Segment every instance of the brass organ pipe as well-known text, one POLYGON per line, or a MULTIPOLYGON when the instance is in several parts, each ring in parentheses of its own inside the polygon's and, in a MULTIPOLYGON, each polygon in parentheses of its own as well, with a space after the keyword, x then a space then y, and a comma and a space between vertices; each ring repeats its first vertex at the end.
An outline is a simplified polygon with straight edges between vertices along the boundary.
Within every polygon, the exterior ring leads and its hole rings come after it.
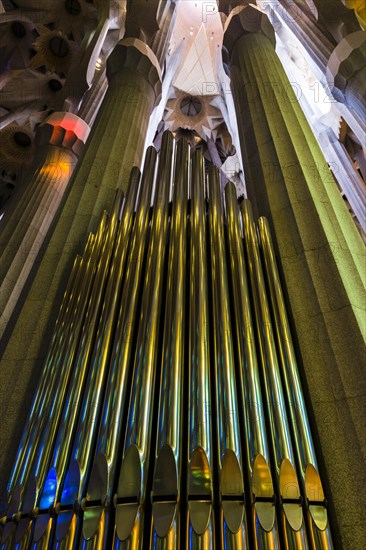
POLYGON ((221 543, 222 547, 243 550, 248 547, 248 538, 246 516, 244 504, 244 484, 242 466, 241 445, 239 431, 239 414, 237 396, 234 355, 231 324, 224 231, 224 220, 220 184, 219 172, 217 167, 210 169, 208 178, 209 192, 209 217, 212 293, 213 325, 213 362, 217 380, 215 387, 217 410, 218 442, 218 463, 220 470, 220 483, 221 543))
POLYGON ((278 533, 275 512, 275 504, 272 498, 274 493, 270 469, 270 462, 263 404, 262 399, 255 341, 244 255, 240 222, 240 215, 235 184, 229 182, 225 188, 226 209, 228 244, 228 255, 232 282, 235 334, 239 365, 239 385, 243 399, 244 436, 242 443, 246 449, 246 468, 250 484, 252 499, 251 506, 253 543, 256 549, 265 549, 272 550, 279 547, 278 533), (267 502, 256 503, 256 497, 267 498, 267 502), (261 476, 256 475, 260 470, 261 476))
POLYGON ((201 151, 196 150, 192 158, 191 194, 190 239, 190 269, 188 377, 189 381, 188 400, 188 469, 187 492, 188 497, 186 535, 186 548, 213 548, 215 538, 213 511, 213 440, 211 420, 211 378, 210 374, 208 289, 206 223, 204 187, 204 163, 201 151))
POLYGON ((76 349, 85 311, 85 305, 87 301, 95 272, 95 266, 106 225, 106 212, 101 219, 96 237, 90 235, 87 242, 85 253, 73 285, 75 297, 70 301, 73 305, 65 321, 60 338, 60 345, 54 347, 48 355, 46 362, 46 370, 51 369, 51 373, 33 420, 33 429, 28 432, 26 454, 23 458, 23 464, 17 464, 18 467, 23 466, 21 482, 26 484, 23 492, 22 513, 29 516, 21 519, 16 529, 15 538, 20 548, 26 547, 31 532, 32 520, 30 515, 35 505, 37 497, 37 487, 35 478, 28 478, 35 464, 37 445, 42 434, 45 421, 52 422, 54 416, 60 413, 55 402, 62 403, 72 362, 68 354, 70 346, 72 356, 76 349), (65 360, 67 366, 60 371, 59 366, 65 360))
POLYGON ((285 404, 274 337, 272 327, 262 267, 259 252, 258 240, 250 200, 243 200, 240 207, 242 215, 247 256, 253 300, 254 310, 261 361, 265 395, 269 422, 269 427, 277 488, 280 499, 280 515, 279 519, 282 529, 284 549, 300 548, 306 550, 308 546, 302 508, 300 491, 296 471, 290 431, 285 404), (289 502, 289 498, 294 500, 289 502))
MULTIPOLYGON (((8 494, 12 494, 15 485, 20 474, 19 469, 21 468, 31 433, 34 428, 34 423, 40 408, 43 407, 46 391, 52 379, 52 373, 55 368, 55 364, 52 359, 65 335, 65 324, 69 323, 70 311, 74 311, 75 303, 81 277, 82 270, 85 265, 85 259, 80 256, 76 256, 72 271, 63 299, 58 318, 56 322, 55 329, 45 364, 32 406, 31 410, 25 425, 10 479, 8 483, 8 494)), ((94 236, 90 233, 87 244, 87 249, 90 249, 94 236)))
POLYGON ((294 436, 294 444, 299 467, 304 498, 315 503, 308 506, 309 518, 309 537, 314 550, 324 550, 334 548, 329 527, 322 486, 319 476, 315 450, 311 434, 310 426, 303 394, 292 337, 275 256, 269 223, 266 218, 260 217, 258 221, 258 227, 261 246, 269 290, 269 294, 273 313, 275 329, 290 415, 294 436), (310 482, 312 494, 308 493, 307 480, 310 482), (315 477, 309 479, 309 475, 315 477))
MULTIPOLYGON (((27 444, 32 431, 35 419, 39 413, 38 407, 41 407, 45 397, 45 392, 52 377, 52 372, 58 366, 51 359, 57 350, 57 336, 61 340, 65 334, 64 328, 68 326, 68 322, 75 307, 75 303, 78 292, 80 281, 85 270, 85 258, 76 256, 68 283, 65 291, 58 318, 55 326, 55 330, 46 362, 35 398, 33 402, 31 412, 23 434, 22 441, 18 453, 16 465, 20 463, 21 454, 27 451, 27 444)), ((9 493, 12 495, 7 514, 9 518, 18 513, 22 502, 28 512, 34 505, 34 501, 28 508, 27 501, 27 497, 19 484, 9 493)), ((12 548, 15 535, 19 534, 17 528, 17 524, 12 521, 6 524, 1 538, 1 549, 12 548)), ((90 256, 90 251, 95 237, 90 233, 86 247, 86 257, 90 256)))
MULTIPOLYGON (((117 317, 118 322, 111 346, 110 368, 106 388, 95 452, 95 459, 87 491, 86 502, 90 499, 97 501, 99 496, 100 506, 86 507, 84 515, 83 535, 87 534, 91 546, 101 544, 106 533, 107 522, 102 505, 107 505, 106 496, 110 499, 114 480, 119 441, 123 433, 122 420, 127 388, 126 382, 132 351, 132 338, 137 309, 137 302, 148 227, 149 211, 155 169, 156 151, 152 146, 147 151, 135 220, 132 228, 132 217, 138 179, 136 169, 131 176, 129 189, 121 220, 124 235, 131 234, 129 253, 126 248, 127 242, 123 245, 121 237, 117 263, 119 267, 109 289, 112 294, 118 291, 114 284, 123 285, 121 303, 113 302, 114 312, 108 309, 110 315, 106 329, 105 337, 111 338, 110 330, 117 317), (98 480, 101 473, 106 474, 103 478, 102 486, 96 496, 93 478, 98 480), (124 281, 118 278, 123 269, 123 264, 127 267, 124 281)), ((75 461, 70 464, 61 499, 62 505, 72 505, 75 500, 83 496, 84 491, 80 484, 80 469, 75 461)), ((56 532, 57 548, 67 548, 76 543, 74 539, 75 532, 76 514, 66 511, 59 520, 56 532)), ((101 346, 103 354, 108 350, 101 346)))
POLYGON ((189 163, 190 148, 186 140, 179 140, 177 150, 174 176, 173 207, 170 240, 164 328, 160 394, 158 413, 158 427, 154 476, 152 497, 153 533, 151 547, 168 550, 178 547, 180 532, 180 492, 179 483, 182 472, 181 453, 182 435, 182 401, 184 357, 186 272, 187 224, 187 214, 189 163), (172 499, 167 502, 167 496, 172 499))
MULTIPOLYGON (((101 415, 101 420, 96 443, 95 458, 87 489, 86 503, 89 499, 98 504, 91 508, 87 507, 84 514, 83 531, 84 538, 89 540, 95 536, 96 541, 88 542, 88 546, 92 546, 96 542, 104 539, 106 527, 108 523, 103 515, 104 507, 109 505, 112 494, 115 462, 115 455, 118 448, 118 435, 121 431, 121 421, 123 409, 121 402, 121 397, 125 384, 126 368, 116 368, 122 366, 112 357, 110 371, 104 393, 105 397, 101 415), (102 479, 105 484, 101 487, 100 481, 102 473, 107 475, 102 479)), ((131 173, 126 200, 123 210, 115 257, 113 261, 111 274, 101 323, 102 329, 96 343, 96 355, 93 368, 100 371, 109 361, 113 346, 113 340, 117 342, 118 349, 122 349, 127 354, 118 328, 114 336, 114 329, 119 311, 122 318, 129 311, 127 301, 133 302, 131 312, 137 309, 133 299, 132 282, 137 292, 139 281, 139 270, 133 270, 134 280, 130 278, 131 271, 128 265, 121 305, 119 300, 122 290, 123 276, 127 260, 128 246, 133 225, 133 218, 140 175, 139 169, 134 168, 131 173)), ((148 214, 148 207, 153 177, 149 178, 142 199, 142 208, 138 209, 135 226, 139 232, 142 225, 146 233, 148 214), (139 224, 141 216, 144 216, 143 224, 139 224)), ((137 242, 141 238, 141 234, 135 232, 131 237, 132 249, 137 235, 137 242)), ((140 262, 143 258, 143 248, 141 248, 140 262)), ((87 462, 90 466, 90 455, 87 462)))
POLYGON ((118 497, 124 499, 124 503, 116 506, 116 525, 114 541, 114 547, 122 546, 126 548, 146 548, 143 533, 145 519, 143 506, 146 502, 146 489, 150 452, 149 442, 151 433, 159 332, 159 324, 161 311, 163 273, 167 238, 169 193, 172 170, 173 138, 171 132, 164 132, 162 142, 155 188, 154 208, 151 229, 151 238, 148 250, 145 283, 137 339, 136 351, 125 442, 118 486, 118 497), (138 540, 137 547, 132 539, 136 536, 138 540), (131 535, 134 530, 137 535, 131 535))
MULTIPOLYGON (((35 473, 39 484, 42 488, 39 505, 41 510, 47 510, 56 503, 61 482, 64 476, 64 472, 71 448, 71 442, 77 426, 76 422, 82 404, 82 394, 88 375, 88 370, 98 327, 103 326, 103 312, 102 308, 104 293, 109 274, 109 268, 115 242, 119 215, 123 198, 122 192, 117 190, 107 231, 103 243, 96 274, 81 335, 80 342, 70 378, 68 390, 63 409, 59 426, 50 424, 43 436, 44 448, 55 439, 56 429, 57 433, 50 465, 46 452, 42 453, 41 460, 35 473), (48 475, 44 483, 45 471, 47 465, 49 469, 48 475)), ((49 514, 44 514, 36 520, 33 538, 34 542, 39 543, 33 545, 33 550, 40 548, 46 544, 46 540, 50 533, 50 528, 52 520, 49 514)))
MULTIPOLYGON (((17 480, 22 484, 26 484, 34 463, 38 443, 42 434, 45 422, 49 420, 51 414, 57 414, 57 409, 54 403, 63 399, 63 392, 67 383, 72 363, 70 359, 70 348, 75 353, 82 324, 83 314, 85 314, 87 297, 90 291, 95 271, 95 266, 96 256, 98 252, 102 231, 99 231, 99 239, 94 238, 90 240, 93 242, 91 254, 86 258, 84 276, 84 281, 80 281, 80 283, 75 300, 75 306, 63 328, 64 337, 60 337, 60 345, 56 346, 55 352, 50 354, 47 359, 47 364, 46 369, 51 368, 51 377, 43 395, 40 404, 33 420, 33 428, 28 432, 26 453, 22 459, 22 463, 15 466, 19 469, 17 480), (60 370, 59 365, 65 360, 68 366, 60 370), (51 367, 48 366, 51 361, 51 367)), ((105 228, 106 220, 106 216, 103 216, 101 227, 105 228)))

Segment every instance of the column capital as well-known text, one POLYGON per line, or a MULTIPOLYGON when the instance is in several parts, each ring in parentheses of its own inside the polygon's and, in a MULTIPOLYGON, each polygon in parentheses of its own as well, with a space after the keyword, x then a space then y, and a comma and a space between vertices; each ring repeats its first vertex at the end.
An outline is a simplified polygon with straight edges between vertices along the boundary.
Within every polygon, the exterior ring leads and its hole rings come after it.
POLYGON ((136 38, 125 38, 119 42, 107 60, 107 75, 109 82, 113 76, 124 68, 128 68, 141 74, 151 86, 155 94, 155 104, 160 99, 162 86, 162 77, 160 65, 154 53, 149 46, 142 41, 136 38))
POLYGON ((268 18, 260 9, 253 5, 249 5, 245 6, 238 6, 233 9, 225 22, 224 31, 224 46, 228 51, 230 57, 237 41, 244 36, 251 33, 257 33, 262 34, 268 38, 274 46, 275 44, 275 35, 273 27, 268 18))
POLYGON ((79 158, 81 154, 90 132, 90 127, 85 121, 75 114, 68 112, 54 112, 44 121, 40 127, 39 141, 44 144, 45 142, 53 145, 71 150, 79 158))
POLYGON ((335 47, 329 59, 326 71, 326 78, 332 92, 337 100, 344 102, 346 101, 346 89, 350 82, 361 70, 365 70, 366 66, 365 43, 366 35, 365 31, 360 30, 349 34, 335 47))

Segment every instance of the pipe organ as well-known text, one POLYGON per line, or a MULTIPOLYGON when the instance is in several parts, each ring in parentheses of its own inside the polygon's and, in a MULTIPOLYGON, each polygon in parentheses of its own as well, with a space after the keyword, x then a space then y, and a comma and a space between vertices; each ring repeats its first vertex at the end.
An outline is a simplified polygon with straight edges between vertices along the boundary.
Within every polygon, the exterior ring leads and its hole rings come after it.
POLYGON ((319 473, 268 221, 263 218, 254 221, 249 200, 238 203, 235 186, 229 182, 221 194, 218 170, 212 167, 206 174, 200 150, 193 153, 184 138, 176 144, 171 133, 164 133, 159 159, 154 147, 148 149, 142 174, 134 167, 125 197, 117 191, 111 214, 104 213, 95 234, 90 234, 82 256, 77 256, 64 295, 50 347, 8 485, 9 504, 6 515, 1 521, 1 549, 160 549, 273 549, 324 550, 333 548, 325 498, 319 473))

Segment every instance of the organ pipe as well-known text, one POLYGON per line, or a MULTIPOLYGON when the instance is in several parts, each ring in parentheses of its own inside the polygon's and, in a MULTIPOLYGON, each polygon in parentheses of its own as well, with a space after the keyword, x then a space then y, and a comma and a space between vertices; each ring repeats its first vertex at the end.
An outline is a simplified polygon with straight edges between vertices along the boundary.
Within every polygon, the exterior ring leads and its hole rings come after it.
POLYGON ((185 139, 175 143, 172 134, 165 132, 158 162, 154 147, 147 150, 142 176, 137 168, 133 168, 125 198, 118 191, 110 217, 104 212, 95 235, 89 235, 83 255, 77 256, 64 295, 43 370, 8 485, 8 509, 1 521, 1 549, 64 550, 77 549, 165 550, 182 549, 329 550, 333 548, 325 498, 318 468, 284 297, 267 219, 260 218, 256 226, 249 201, 238 203, 235 185, 229 181, 222 196, 217 168, 206 171, 200 150, 192 153, 185 139))

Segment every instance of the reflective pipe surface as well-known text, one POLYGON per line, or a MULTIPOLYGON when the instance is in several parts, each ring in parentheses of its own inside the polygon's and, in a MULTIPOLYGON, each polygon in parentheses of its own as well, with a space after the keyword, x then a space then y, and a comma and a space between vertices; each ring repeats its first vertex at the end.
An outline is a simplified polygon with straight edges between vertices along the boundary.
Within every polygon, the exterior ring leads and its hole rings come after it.
POLYGON ((295 468, 295 463, 288 420, 277 355, 264 278, 259 251, 258 239, 250 201, 244 199, 240 206, 243 220, 244 238, 247 256, 259 348, 262 370, 262 375, 271 443, 276 487, 280 498, 279 517, 278 521, 282 528, 282 544, 283 548, 307 550, 308 546, 302 507, 300 489, 295 468))
POLYGON ((210 359, 208 282, 206 224, 204 182, 205 178, 204 163, 201 151, 196 150, 192 158, 191 197, 190 235, 190 273, 189 306, 188 395, 188 458, 187 495, 186 548, 211 548, 214 543, 213 490, 213 445, 212 424, 210 359))
POLYGON ((235 548, 242 550, 248 548, 246 515, 245 508, 244 485, 239 427, 239 413, 237 395, 234 354, 232 336, 226 257, 224 227, 224 219, 220 185, 219 171, 216 167, 210 169, 208 178, 209 196, 209 218, 212 294, 211 298, 213 315, 212 321, 213 341, 213 362, 216 381, 215 387, 216 393, 218 449, 218 463, 220 471, 221 537, 222 547, 235 548))
POLYGON ((245 261, 240 220, 240 214, 235 184, 229 182, 225 188, 225 195, 227 226, 228 262, 230 266, 231 284, 234 315, 232 317, 238 361, 238 385, 242 399, 242 415, 244 427, 244 436, 242 440, 242 444, 246 451, 245 456, 246 472, 249 480, 251 497, 252 544, 255 549, 265 549, 272 550, 280 547, 275 511, 274 491, 270 469, 270 460, 267 439, 264 408, 262 398, 256 347, 245 261))
MULTIPOLYGON (((92 548, 106 537, 110 519, 110 510, 120 441, 124 434, 125 423, 124 414, 128 376, 133 356, 133 328, 136 322, 143 264, 148 227, 149 211, 154 176, 156 153, 151 147, 147 153, 134 225, 131 233, 129 254, 126 258, 126 270, 123 282, 118 270, 110 288, 113 293, 121 286, 122 295, 120 304, 113 314, 110 312, 111 319, 117 326, 112 348, 111 363, 96 445, 94 462, 86 493, 86 507, 83 520, 82 537, 83 547, 92 548)), ((128 193, 129 209, 132 213, 134 207, 138 182, 132 179, 128 193)), ((126 225, 128 221, 125 212, 121 222, 126 225)))
MULTIPOLYGON (((109 506, 113 484, 115 463, 119 439, 122 434, 122 415, 126 389, 126 380, 132 349, 132 340, 131 335, 135 321, 136 299, 139 287, 139 274, 142 264, 148 225, 149 210, 154 176, 156 152, 152 147, 147 152, 138 205, 133 226, 130 217, 133 213, 136 188, 138 180, 136 170, 131 176, 129 189, 122 215, 118 245, 116 251, 116 276, 112 277, 108 292, 110 299, 117 291, 116 280, 126 264, 126 272, 124 280, 118 280, 118 285, 124 284, 120 304, 112 300, 112 307, 117 310, 112 316, 109 307, 105 311, 104 336, 111 346, 111 351, 100 346, 100 359, 102 367, 107 359, 104 354, 110 355, 110 366, 98 435, 95 431, 96 443, 95 457, 86 496, 83 505, 85 509, 82 533, 74 530, 73 526, 77 520, 76 513, 67 511, 59 515, 55 536, 58 549, 73 544, 73 536, 91 539, 91 546, 95 540, 100 544, 105 535, 109 514, 105 514, 105 507, 109 506), (116 322, 115 313, 117 313, 118 322, 113 339, 110 331, 114 329, 109 323, 116 322), (127 236, 131 229, 130 244, 127 250, 127 236)), ((77 500, 84 497, 86 476, 81 477, 81 469, 78 461, 79 445, 83 444, 83 439, 79 438, 65 481, 61 498, 61 505, 70 507, 77 500)), ((90 467, 92 458, 90 444, 79 456, 85 457, 90 467)), ((84 471, 87 472, 87 463, 84 461, 84 471)))
POLYGON ((189 144, 184 140, 179 140, 177 150, 173 183, 173 206, 171 226, 167 280, 163 342, 161 368, 161 382, 157 422, 158 426, 156 452, 152 492, 152 540, 151 547, 162 549, 178 548, 180 533, 180 482, 182 475, 182 445, 183 429, 182 422, 183 372, 185 361, 185 333, 187 226, 187 212, 190 152, 189 144))
POLYGON ((35 396, 23 433, 10 479, 8 483, 8 494, 12 495, 15 485, 18 481, 21 475, 21 470, 24 460, 24 456, 28 449, 29 441, 40 411, 46 408, 46 400, 48 395, 47 390, 54 380, 55 372, 57 372, 56 365, 53 359, 67 334, 72 316, 75 311, 80 284, 84 273, 85 267, 94 239, 94 235, 90 234, 87 243, 84 258, 77 256, 75 260, 56 323, 55 330, 38 387, 35 396))
POLYGON ((314 550, 333 548, 327 515, 326 503, 323 492, 322 484, 319 476, 314 445, 311 434, 304 396, 302 391, 301 384, 294 347, 274 251, 268 219, 260 217, 258 221, 258 227, 261 247, 268 286, 278 347, 288 406, 294 439, 294 445, 299 466, 300 479, 302 486, 302 491, 308 511, 309 542, 314 550))
MULTIPOLYGON (((86 315, 81 318, 81 333, 77 343, 75 340, 75 349, 71 348, 71 352, 68 356, 67 342, 64 357, 61 362, 62 368, 66 367, 69 372, 68 380, 64 378, 59 386, 58 399, 54 401, 48 421, 44 428, 32 470, 31 485, 36 479, 34 499, 37 513, 34 521, 32 537, 35 543, 40 542, 39 548, 46 546, 50 532, 52 521, 47 512, 50 506, 54 505, 58 486, 57 471, 52 467, 46 479, 46 473, 49 466, 52 449, 54 448, 56 456, 56 462, 61 447, 57 447, 57 434, 62 436, 65 432, 72 431, 62 416, 63 406, 70 407, 70 403, 75 406, 75 401, 72 397, 73 392, 78 392, 80 381, 74 379, 76 373, 85 368, 83 358, 85 346, 89 350, 89 342, 92 340, 88 330, 96 325, 90 322, 97 314, 101 296, 101 267, 105 250, 105 243, 108 236, 108 227, 107 214, 105 213, 100 224, 101 232, 101 238, 96 240, 96 246, 94 259, 95 265, 95 274, 90 280, 90 291, 87 295, 86 315), (45 541, 41 540, 45 534, 45 541)), ((31 544, 33 549, 38 548, 38 544, 31 544)))
POLYGON ((143 532, 145 524, 147 478, 150 454, 150 443, 153 412, 156 371, 157 366, 163 283, 163 276, 167 235, 169 194, 172 174, 173 146, 173 135, 169 132, 164 132, 157 174, 151 232, 151 238, 148 251, 140 319, 138 328, 137 341, 126 436, 118 485, 114 547, 118 546, 122 540, 124 548, 135 548, 133 541, 133 531, 138 528, 138 548, 144 548, 144 536, 143 532))
MULTIPOLYGON (((57 433, 51 461, 49 462, 45 454, 42 457, 42 463, 38 465, 36 476, 40 481, 45 477, 40 475, 47 465, 49 469, 48 474, 42 488, 38 505, 40 510, 47 511, 54 506, 59 498, 59 489, 64 478, 67 462, 71 451, 73 438, 77 427, 77 422, 80 411, 84 414, 82 397, 86 382, 92 373, 88 373, 90 368, 95 372, 94 366, 91 362, 92 354, 95 356, 94 346, 96 334, 100 334, 100 329, 103 325, 103 313, 102 308, 106 283, 108 279, 110 263, 115 242, 123 196, 121 191, 117 190, 106 234, 104 239, 86 315, 82 330, 79 347, 75 359, 69 383, 68 393, 64 405, 59 426, 49 426, 43 437, 44 442, 54 439, 54 434, 57 427, 57 433)), ((45 513, 35 520, 33 539, 33 550, 43 548, 50 533, 50 526, 53 522, 50 514, 45 513)), ((103 368, 98 372, 103 377, 103 368)), ((92 433, 89 428, 88 434, 92 433)))
POLYGON ((33 518, 37 514, 37 510, 34 511, 38 498, 40 484, 36 482, 35 473, 43 455, 49 456, 52 449, 53 440, 45 441, 43 447, 40 443, 43 433, 58 423, 73 362, 77 348, 88 301, 96 271, 95 267, 100 253, 107 222, 107 216, 105 212, 101 219, 96 237, 89 237, 85 253, 85 262, 81 261, 81 267, 78 273, 80 279, 76 277, 73 286, 77 288, 76 295, 72 301, 74 306, 64 325, 65 336, 60 338, 60 345, 56 347, 54 353, 49 354, 46 363, 46 369, 51 368, 52 374, 46 387, 34 420, 34 428, 28 435, 27 449, 23 459, 20 482, 24 485, 23 495, 24 495, 21 511, 24 516, 18 524, 15 537, 22 548, 29 536, 33 518), (52 361, 52 366, 48 367, 48 361, 52 361))

